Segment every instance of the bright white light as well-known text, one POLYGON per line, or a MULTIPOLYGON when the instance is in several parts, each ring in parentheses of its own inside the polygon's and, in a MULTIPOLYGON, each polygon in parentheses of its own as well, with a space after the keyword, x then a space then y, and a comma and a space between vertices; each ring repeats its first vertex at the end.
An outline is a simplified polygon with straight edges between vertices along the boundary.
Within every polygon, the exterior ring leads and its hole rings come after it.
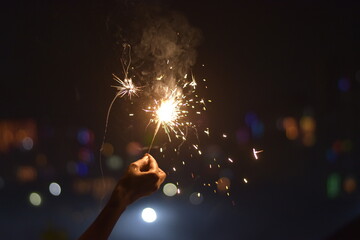
POLYGON ((154 222, 157 218, 157 215, 154 209, 150 208, 145 208, 142 212, 142 219, 146 222, 150 223, 154 222))
POLYGON ((59 184, 54 182, 49 185, 49 190, 51 194, 55 196, 59 196, 61 193, 61 188, 59 184))
POLYGON ((32 205, 36 206, 40 206, 42 201, 41 197, 38 193, 34 192, 29 195, 29 200, 32 205))
POLYGON ((169 123, 173 122, 176 118, 177 120, 179 110, 178 109, 179 102, 174 99, 175 98, 171 98, 167 100, 162 102, 159 108, 156 112, 158 119, 160 122, 169 123))
POLYGON ((171 197, 175 195, 176 195, 177 191, 178 190, 176 185, 172 183, 168 183, 164 185, 163 189, 163 193, 167 196, 171 197))

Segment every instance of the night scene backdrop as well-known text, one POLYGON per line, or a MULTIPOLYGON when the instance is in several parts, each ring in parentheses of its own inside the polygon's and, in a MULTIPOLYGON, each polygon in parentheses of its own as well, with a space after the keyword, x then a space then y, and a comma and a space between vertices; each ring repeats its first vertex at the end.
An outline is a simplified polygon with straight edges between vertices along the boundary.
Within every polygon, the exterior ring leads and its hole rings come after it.
MULTIPOLYGON (((142 156, 149 145, 154 129, 154 124, 146 128, 150 115, 145 113, 137 97, 117 99, 112 107, 102 158, 104 176, 100 173, 99 155, 108 107, 116 92, 112 74, 124 78, 120 61, 124 42, 139 45, 144 27, 152 25, 143 13, 151 11, 155 19, 176 16, 181 20, 172 24, 190 38, 192 45, 189 68, 201 86, 200 94, 212 102, 206 105, 207 111, 198 116, 198 126, 209 126, 211 136, 200 139, 203 154, 189 158, 192 150, 185 147, 182 154, 161 154, 159 146, 168 142, 166 134, 161 129, 151 152, 168 175, 165 183, 179 183, 180 194, 171 197, 175 185, 167 185, 170 193, 161 188, 157 193, 136 202, 126 209, 109 239, 358 239, 337 237, 342 228, 358 218, 360 214, 359 182, 360 160, 360 3, 348 1, 333 3, 305 1, 174 1, 2 1, 1 13, 0 158, 0 239, 77 239, 95 218, 100 209, 103 196, 107 195, 128 164, 142 156), (147 207, 153 208, 157 214, 156 222, 148 223, 141 218, 141 211, 147 207), (172 166, 186 159, 187 165, 175 172, 172 166), (255 159, 252 149, 265 150, 255 159), (220 168, 209 161, 213 156, 217 157, 220 168)), ((155 65, 147 72, 142 69, 141 75, 154 74, 155 65)), ((159 26, 158 31, 165 34, 166 27, 159 26)), ((142 94, 150 94, 145 87, 142 94)))

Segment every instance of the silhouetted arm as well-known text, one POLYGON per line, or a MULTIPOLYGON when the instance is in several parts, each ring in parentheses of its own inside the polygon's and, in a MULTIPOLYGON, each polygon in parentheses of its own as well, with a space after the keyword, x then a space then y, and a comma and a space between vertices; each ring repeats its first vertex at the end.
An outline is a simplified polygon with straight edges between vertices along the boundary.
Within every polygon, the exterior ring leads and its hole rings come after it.
POLYGON ((94 222, 91 225, 82 235, 78 240, 107 240, 114 226, 121 215, 125 210, 127 206, 141 197, 149 195, 158 189, 165 179, 166 175, 159 167, 155 159, 147 153, 143 158, 131 164, 128 168, 127 172, 124 177, 120 179, 111 196, 108 202, 94 222))

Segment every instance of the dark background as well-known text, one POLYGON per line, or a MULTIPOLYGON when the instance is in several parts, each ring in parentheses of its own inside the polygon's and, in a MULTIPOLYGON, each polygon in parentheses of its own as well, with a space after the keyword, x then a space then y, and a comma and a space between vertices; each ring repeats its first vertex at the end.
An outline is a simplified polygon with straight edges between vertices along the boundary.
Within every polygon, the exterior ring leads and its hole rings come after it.
MULTIPOLYGON (((186 16, 191 24, 202 31, 203 39, 198 51, 197 65, 193 68, 196 76, 207 79, 208 89, 206 94, 215 102, 209 106, 207 121, 215 135, 228 134, 228 139, 212 138, 209 146, 216 146, 223 155, 232 155, 236 161, 233 165, 224 163, 224 171, 219 173, 232 180, 231 198, 202 188, 199 181, 186 186, 182 194, 171 198, 165 196, 161 191, 130 206, 114 229, 112 239, 323 239, 330 236, 360 214, 360 204, 358 183, 360 166, 360 117, 360 88, 360 5, 354 2, 322 3, 274 1, 245 2, 241 1, 164 1, 158 3, 162 7, 180 12, 186 16), (156 208, 159 220, 151 224, 144 223, 139 216, 145 206, 156 208), (189 203, 189 194, 197 191, 204 193, 204 201, 199 206, 189 203), (252 157, 252 147, 264 150, 257 162, 252 157), (308 132, 304 123, 306 119, 316 125, 308 132), (247 185, 242 182, 244 176, 248 179, 247 185)), ((119 56, 121 51, 114 25, 131 21, 131 9, 136 8, 138 2, 66 1, 10 1, 1 3, 1 42, 0 129, 0 239, 74 239, 82 233, 95 217, 99 209, 98 182, 101 177, 98 161, 98 150, 101 143, 107 108, 115 92, 111 74, 120 72, 119 56), (62 194, 56 198, 48 192, 48 184, 57 181, 62 187, 62 194), (30 192, 38 192, 42 197, 42 206, 32 206, 29 201, 30 192), (34 145, 29 148, 24 141, 27 133, 34 145), (85 164, 79 151, 86 151, 85 164), (85 143, 80 139, 82 134, 86 135, 85 143), (18 133, 22 128, 26 135, 18 133), (81 182, 85 187, 77 187, 81 182)), ((139 135, 144 128, 129 124, 125 119, 127 109, 119 102, 110 118, 108 140, 114 147, 114 154, 120 156, 125 166, 137 156, 131 155, 125 146, 132 140, 146 146, 146 141, 128 133, 134 131, 139 135)), ((122 174, 105 167, 105 177, 113 182, 122 174)), ((168 182, 183 176, 169 176, 168 182)), ((206 179, 208 173, 204 170, 200 178, 206 179)))

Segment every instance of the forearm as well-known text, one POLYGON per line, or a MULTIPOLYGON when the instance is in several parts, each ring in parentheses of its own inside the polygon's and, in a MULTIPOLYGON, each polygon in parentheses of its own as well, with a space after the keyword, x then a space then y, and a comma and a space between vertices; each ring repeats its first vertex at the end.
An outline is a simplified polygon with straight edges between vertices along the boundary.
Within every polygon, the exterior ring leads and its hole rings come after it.
POLYGON ((104 240, 108 239, 108 238, 111 233, 113 228, 118 220, 120 216, 125 210, 128 204, 129 204, 128 197, 125 191, 121 188, 117 188, 112 195, 110 199, 99 215, 93 223, 79 239, 80 240, 104 240))

